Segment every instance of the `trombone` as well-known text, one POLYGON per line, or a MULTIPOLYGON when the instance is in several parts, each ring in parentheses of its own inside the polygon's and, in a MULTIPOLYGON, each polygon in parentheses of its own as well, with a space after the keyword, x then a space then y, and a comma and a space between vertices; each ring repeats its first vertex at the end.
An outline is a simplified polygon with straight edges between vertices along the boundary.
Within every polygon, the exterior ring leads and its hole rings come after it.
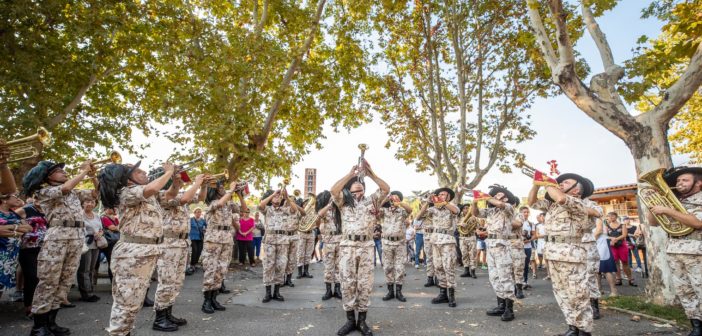
POLYGON ((32 135, 7 142, 7 145, 11 153, 7 163, 19 162, 38 157, 40 154, 40 150, 33 145, 40 142, 45 147, 50 146, 52 142, 51 134, 43 127, 39 127, 36 133, 32 135))

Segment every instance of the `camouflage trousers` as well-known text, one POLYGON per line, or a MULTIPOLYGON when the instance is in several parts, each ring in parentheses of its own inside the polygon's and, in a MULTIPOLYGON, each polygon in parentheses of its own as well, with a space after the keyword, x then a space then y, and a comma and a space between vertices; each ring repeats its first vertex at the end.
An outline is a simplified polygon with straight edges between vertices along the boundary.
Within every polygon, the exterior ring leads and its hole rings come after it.
POLYGON ((173 305, 182 288, 185 275, 185 270, 189 260, 188 257, 189 247, 173 247, 161 246, 161 254, 158 259, 157 264, 157 269, 158 283, 155 295, 154 306, 154 310, 162 310, 173 305))
POLYGON ((203 246, 202 261, 204 271, 203 282, 203 292, 206 291, 215 290, 219 289, 227 273, 229 265, 231 261, 233 250, 233 243, 223 244, 205 241, 203 246))
POLYGON ((73 239, 69 240, 49 240, 45 241, 38 256, 37 269, 37 276, 39 281, 34 294, 31 311, 35 314, 43 314, 53 310, 59 309, 61 303, 66 296, 76 277, 76 273, 79 265, 83 241, 80 239, 73 239))
POLYGON ((554 295, 559 306, 564 315, 568 325, 573 325, 586 332, 591 332, 593 328, 593 320, 592 309, 589 300, 588 278, 582 275, 587 273, 587 264, 585 261, 581 262, 571 262, 552 260, 547 259, 548 268, 551 279, 554 295))
POLYGON ((150 280, 159 257, 157 254, 153 255, 140 255, 135 253, 116 256, 112 255, 111 266, 113 274, 113 283, 112 288, 113 302, 110 319, 110 324, 107 330, 110 335, 117 335, 122 336, 128 334, 132 329, 137 315, 142 307, 145 295, 150 284, 150 280))
POLYGON ((511 250, 512 248, 510 244, 503 241, 499 243, 491 239, 487 241, 487 259, 489 280, 498 298, 516 300, 514 292, 514 274, 512 269, 514 266, 511 250))
POLYGON ((309 265, 314 247, 314 238, 313 234, 308 236, 301 236, 298 241, 297 250, 297 266, 309 265))
POLYGON ((390 242, 383 239, 382 262, 385 275, 386 283, 397 284, 402 285, 405 277, 405 263, 407 259, 407 249, 404 240, 401 242, 390 242))
POLYGON ((446 244, 433 244, 433 256, 436 275, 439 281, 438 286, 442 288, 456 288, 456 271, 455 271, 457 259, 456 252, 456 247, 455 243, 450 243, 446 244))
POLYGON ((510 242, 511 247, 510 252, 512 256, 512 260, 514 265, 512 269, 515 284, 524 284, 524 277, 525 259, 526 255, 523 247, 523 243, 520 239, 517 243, 513 242, 510 242))
POLYGON ((689 319, 697 319, 702 320, 702 255, 680 254, 675 254, 669 253, 670 266, 673 277, 673 284, 676 294, 684 309, 686 314, 689 319))
POLYGON ((459 237, 459 244, 461 252, 463 265, 472 269, 476 269, 477 265, 476 255, 477 249, 476 247, 477 245, 476 237, 474 235, 469 237, 459 237))
POLYGON ((288 243, 288 248, 287 252, 285 270, 285 274, 292 274, 297 264, 297 255, 299 240, 297 239, 290 239, 288 243))
POLYGON ((597 280, 599 269, 600 258, 598 250, 595 242, 590 242, 582 244, 587 248, 587 279, 589 294, 590 299, 599 299, 601 295, 597 280))
POLYGON ((289 245, 287 241, 283 244, 276 244, 264 243, 263 246, 265 257, 263 261, 263 282, 265 286, 282 285, 284 281, 285 272, 285 268, 288 262, 288 249, 289 245))
MULTIPOLYGON (((433 245, 431 241, 431 234, 426 234, 425 232, 424 237, 424 245, 425 261, 426 267, 427 277, 435 277, 435 268, 433 258, 433 245)), ((419 251, 416 252, 419 253, 419 251)))
POLYGON ((336 243, 325 243, 323 247, 324 269, 324 283, 340 283, 339 275, 339 271, 340 247, 338 242, 336 243))
POLYGON ((343 307, 344 311, 351 311, 366 312, 370 304, 370 297, 373 287, 374 274, 373 269, 374 245, 362 246, 342 246, 340 248, 340 257, 339 261, 343 307))

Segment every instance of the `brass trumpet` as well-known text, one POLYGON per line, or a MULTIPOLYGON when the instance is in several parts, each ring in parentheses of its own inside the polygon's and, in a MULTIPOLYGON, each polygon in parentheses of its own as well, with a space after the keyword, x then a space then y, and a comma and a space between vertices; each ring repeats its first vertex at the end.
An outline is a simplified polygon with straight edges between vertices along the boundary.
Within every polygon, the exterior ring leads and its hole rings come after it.
POLYGON ((227 170, 225 170, 221 173, 212 175, 205 179, 204 183, 206 183, 212 186, 216 185, 218 181, 225 181, 229 179, 229 174, 227 170))
POLYGON ((357 177, 357 181, 361 183, 365 182, 364 181, 364 178, 366 174, 365 167, 363 167, 364 155, 366 150, 369 148, 367 144, 362 143, 357 146, 361 150, 361 154, 358 159, 357 169, 358 169, 357 177))
POLYGON ((37 143, 42 143, 43 146, 50 146, 52 142, 51 134, 43 127, 38 127, 36 134, 7 142, 7 145, 11 153, 7 163, 20 162, 40 156, 40 151, 33 145, 37 143))
POLYGON ((89 179, 95 176, 95 172, 96 173, 103 168, 105 164, 114 163, 118 164, 122 162, 122 158, 120 153, 116 151, 112 151, 109 157, 101 160, 97 160, 92 162, 90 167, 91 171, 89 173, 84 179, 89 179))
POLYGON ((536 169, 522 161, 517 165, 521 166, 521 172, 525 175, 533 179, 536 169))
POLYGON ((290 178, 285 178, 282 183, 280 183, 278 184, 279 190, 279 192, 283 193, 282 192, 290 183, 290 178))

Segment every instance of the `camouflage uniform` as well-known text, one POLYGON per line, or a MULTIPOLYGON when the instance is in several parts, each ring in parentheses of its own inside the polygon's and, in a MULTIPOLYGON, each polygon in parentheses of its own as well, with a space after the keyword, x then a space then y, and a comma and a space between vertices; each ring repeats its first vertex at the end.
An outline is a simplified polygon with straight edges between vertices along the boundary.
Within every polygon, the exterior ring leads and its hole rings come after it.
POLYGON ((287 260, 285 268, 285 274, 292 274, 295 268, 298 254, 298 246, 300 239, 297 233, 298 226, 301 216, 298 212, 295 212, 291 215, 286 217, 284 229, 288 232, 287 238, 288 246, 287 260))
POLYGON ((401 207, 392 206, 388 208, 380 208, 379 212, 382 222, 382 241, 383 251, 382 255, 383 263, 382 261, 386 279, 386 283, 402 285, 405 275, 405 271, 404 264, 407 259, 407 250, 405 240, 405 221, 409 215, 405 209, 401 207))
MULTIPOLYGON (((519 284, 524 285, 524 278, 525 258, 523 230, 522 226, 518 226, 520 227, 512 228, 511 234, 517 238, 513 239, 510 239, 511 248, 510 251, 513 263, 512 271, 515 284, 519 284)), ((520 214, 517 215, 520 223, 522 223, 527 220, 520 214)))
POLYGON ((204 272, 203 281, 203 292, 217 290, 221 287, 228 270, 229 265, 232 257, 234 240, 234 228, 232 223, 239 220, 239 215, 232 212, 237 208, 232 202, 228 202, 224 205, 220 207, 217 206, 217 201, 213 201, 206 210, 205 217, 207 224, 207 229, 205 233, 203 251, 202 256, 204 272))
POLYGON ((73 190, 65 195, 61 192, 61 186, 50 186, 37 192, 35 196, 38 203, 45 212, 48 225, 43 245, 38 256, 37 268, 38 284, 33 299, 31 312, 35 314, 43 314, 60 308, 60 304, 72 286, 79 264, 84 238, 83 210, 80 201, 81 197, 86 197, 93 193, 89 190, 73 190))
POLYGON ((133 185, 122 189, 119 196, 120 200, 118 211, 120 221, 119 225, 121 236, 112 253, 111 268, 114 276, 112 289, 113 301, 109 326, 106 330, 112 335, 126 335, 131 331, 137 314, 141 308, 155 267, 161 251, 157 242, 163 237, 163 211, 156 196, 144 198, 144 185, 133 185))
POLYGON ((445 208, 430 207, 427 210, 434 232, 432 234, 432 244, 435 272, 439 282, 437 285, 442 288, 455 288, 456 284, 455 280, 456 274, 455 270, 456 266, 456 242, 453 234, 455 230, 455 221, 456 217, 449 209, 445 208))
POLYGON ((340 258, 339 262, 343 305, 345 311, 367 312, 370 302, 370 295, 372 290, 374 274, 372 264, 374 256, 373 227, 376 220, 374 213, 378 201, 387 197, 386 193, 379 189, 370 196, 364 196, 360 201, 354 200, 354 206, 345 206, 341 194, 333 195, 333 200, 340 209, 342 218, 342 236, 340 246, 340 258))
MULTIPOLYGON (((598 285, 597 279, 599 271, 600 257, 599 253, 597 249, 596 240, 593 233, 594 229, 584 232, 582 242, 587 250, 587 271, 589 295, 591 299, 598 299, 602 296, 598 285)), ((598 212, 601 217, 604 214, 603 209, 595 202, 588 199, 584 199, 583 202, 586 206, 598 212)), ((596 226, 597 217, 590 217, 593 227, 596 226)))
POLYGON ((304 232, 298 232, 297 259, 297 266, 301 266, 308 265, 310 262, 312 254, 314 247, 314 233, 311 231, 306 233, 304 232))
MULTIPOLYGON (((689 235, 677 238, 669 237, 666 252, 669 258, 676 294, 682 305, 688 318, 693 319, 702 320, 702 230, 696 229, 689 235)), ((699 192, 681 201, 688 213, 693 215, 702 221, 702 192, 699 192)))
POLYGON ((163 310, 173 305, 182 288, 187 264, 190 241, 188 240, 190 227, 188 210, 187 206, 181 205, 181 195, 166 202, 165 191, 161 191, 159 195, 160 200, 160 204, 163 209, 165 214, 163 222, 164 240, 159 246, 161 253, 157 262, 158 283, 155 295, 154 310, 163 310))
POLYGON ((475 234, 475 229, 465 235, 459 235, 459 244, 462 256, 462 260, 464 267, 468 267, 472 270, 475 270, 477 267, 477 260, 476 256, 477 250, 477 240, 475 234))
MULTIPOLYGON (((424 236, 424 248, 427 277, 435 277, 435 270, 433 258, 433 243, 432 245, 433 225, 432 221, 428 216, 423 220, 424 236)), ((417 254, 421 251, 416 251, 417 254)))
POLYGON ((285 273, 285 268, 288 262, 288 252, 289 242, 286 234, 284 234, 285 223, 288 221, 288 217, 293 216, 293 210, 288 204, 277 208, 271 205, 266 207, 265 214, 265 234, 263 241, 265 256, 263 263, 263 282, 265 286, 282 285, 284 281, 285 273))
POLYGON ((516 299, 514 291, 515 286, 513 269, 514 265, 512 258, 512 244, 510 240, 512 230, 511 227, 515 214, 514 207, 510 204, 505 203, 505 208, 501 209, 494 207, 480 210, 478 218, 486 218, 486 226, 488 234, 488 238, 486 239, 489 280, 498 298, 512 300, 516 299))
POLYGON ((321 217, 320 231, 322 236, 324 261, 324 283, 340 283, 339 272, 339 244, 341 240, 341 232, 337 232, 331 210, 328 210, 324 217, 321 217))
POLYGON ((546 212, 545 221, 545 229, 548 236, 544 250, 544 257, 547 261, 555 297, 565 317, 567 324, 574 326, 585 332, 591 332, 593 327, 593 314, 589 299, 588 277, 582 275, 587 273, 587 261, 588 249, 582 242, 583 234, 591 229, 593 223, 588 219, 587 208, 581 199, 568 195, 564 204, 558 204, 544 199, 536 202, 532 207, 538 210, 546 212), (553 236, 559 241, 550 241, 553 236))

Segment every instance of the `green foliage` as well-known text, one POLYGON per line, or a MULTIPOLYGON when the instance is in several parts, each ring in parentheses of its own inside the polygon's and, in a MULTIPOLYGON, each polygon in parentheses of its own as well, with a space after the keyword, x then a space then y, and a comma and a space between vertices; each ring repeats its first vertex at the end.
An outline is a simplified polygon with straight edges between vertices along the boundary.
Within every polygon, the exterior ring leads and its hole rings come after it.
POLYGON ((686 327, 689 325, 689 321, 685 314, 684 310, 678 306, 670 306, 658 305, 648 301, 646 298, 639 296, 620 296, 618 297, 609 297, 602 301, 604 306, 616 307, 642 313, 656 317, 677 322, 678 326, 682 327, 686 327))

